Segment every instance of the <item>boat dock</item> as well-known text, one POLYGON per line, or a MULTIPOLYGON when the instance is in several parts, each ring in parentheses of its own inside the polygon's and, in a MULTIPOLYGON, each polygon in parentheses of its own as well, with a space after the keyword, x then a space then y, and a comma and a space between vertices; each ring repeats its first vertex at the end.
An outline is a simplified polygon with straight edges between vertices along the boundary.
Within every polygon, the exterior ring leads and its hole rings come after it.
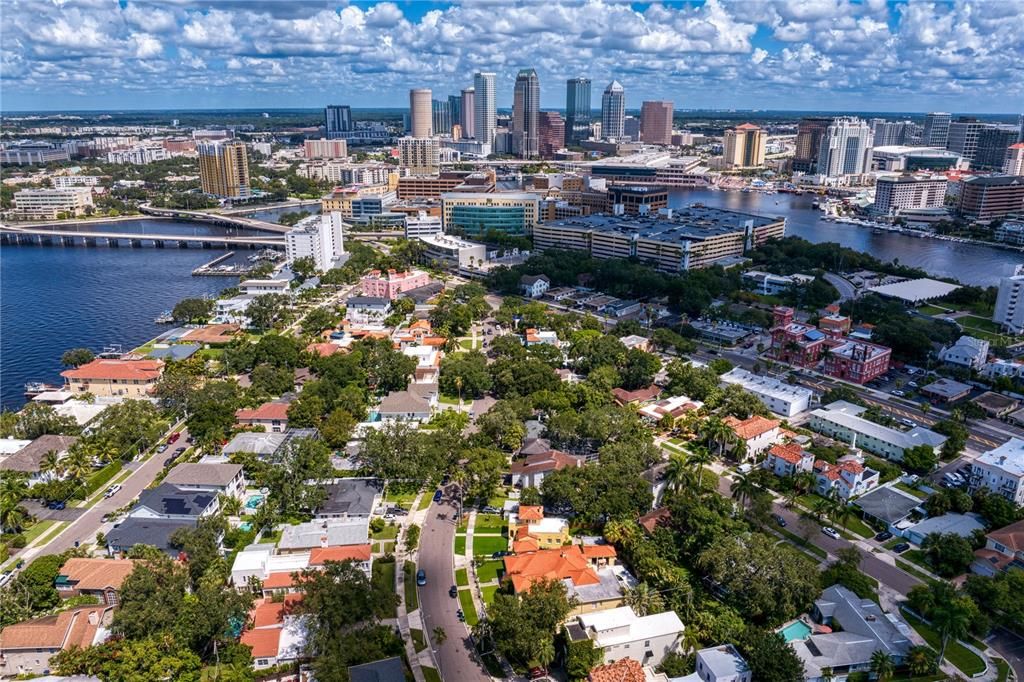
POLYGON ((220 265, 225 261, 235 256, 235 251, 229 251, 206 263, 199 266, 192 270, 192 276, 238 276, 246 273, 251 269, 240 265, 220 265))

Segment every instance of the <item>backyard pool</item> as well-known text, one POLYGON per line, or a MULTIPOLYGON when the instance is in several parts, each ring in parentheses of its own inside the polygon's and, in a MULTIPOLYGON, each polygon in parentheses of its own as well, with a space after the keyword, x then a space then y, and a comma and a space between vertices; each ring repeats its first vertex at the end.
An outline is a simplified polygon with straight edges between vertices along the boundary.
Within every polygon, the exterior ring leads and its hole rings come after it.
POLYGON ((807 624, 800 620, 796 620, 786 626, 780 631, 786 642, 802 641, 808 638, 811 633, 811 629, 807 624))
POLYGON ((245 504, 245 508, 251 510, 258 508, 262 503, 264 499, 264 496, 260 494, 256 494, 251 496, 246 500, 245 504))

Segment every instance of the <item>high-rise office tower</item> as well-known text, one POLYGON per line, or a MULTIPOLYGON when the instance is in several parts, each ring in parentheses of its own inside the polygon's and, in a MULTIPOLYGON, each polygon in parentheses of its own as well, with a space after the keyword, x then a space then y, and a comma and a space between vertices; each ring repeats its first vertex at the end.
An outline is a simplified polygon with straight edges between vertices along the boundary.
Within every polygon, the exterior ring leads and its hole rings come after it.
POLYGON ((250 196, 250 182, 246 144, 239 141, 219 140, 221 141, 199 142, 196 147, 198 154, 201 186, 204 193, 227 198, 245 198, 250 196))
POLYGON ((448 100, 432 100, 431 104, 432 122, 432 130, 435 135, 446 135, 451 133, 452 121, 448 100))
POLYGON ((522 69, 517 75, 514 88, 512 127, 514 145, 520 157, 525 158, 532 158, 537 156, 539 152, 539 100, 540 96, 538 75, 534 69, 522 69))
POLYGON ((815 170, 820 150, 821 142, 827 130, 833 119, 829 117, 805 117, 799 121, 793 161, 793 171, 808 173, 815 170))
POLYGON ((1001 170, 1006 161, 1008 148, 1016 142, 1018 135, 1017 126, 1009 126, 989 125, 979 130, 975 157, 971 165, 971 169, 1001 170))
POLYGON ((978 136, 981 130, 986 125, 976 119, 961 117, 949 124, 949 129, 946 149, 958 153, 967 160, 973 162, 977 150, 978 136))
POLYGON ((539 155, 543 158, 553 158, 556 151, 563 147, 566 134, 566 122, 559 113, 547 111, 539 113, 539 155))
POLYGON ((492 145, 496 126, 496 95, 495 90, 496 74, 492 72, 477 72, 474 77, 474 86, 475 94, 474 99, 475 117, 474 124, 475 140, 492 145))
POLYGON ((1024 143, 1024 114, 1020 114, 1018 118, 1019 136, 1019 141, 1024 143))
POLYGON ((915 131, 915 125, 910 121, 889 121, 882 119, 873 119, 871 124, 872 134, 872 147, 906 145, 915 131))
POLYGON ((353 125, 350 106, 346 105, 328 105, 325 109, 325 134, 326 138, 330 139, 334 137, 338 137, 338 133, 349 132, 353 130, 353 125))
POLYGON ((854 117, 838 117, 828 127, 820 148, 816 171, 819 174, 831 177, 864 174, 870 168, 871 150, 871 130, 869 125, 861 119, 854 117))
POLYGON ((624 87, 617 81, 612 81, 606 88, 602 96, 602 137, 608 139, 624 137, 625 105, 624 87))
POLYGON ((462 135, 466 138, 475 138, 475 88, 469 87, 461 91, 460 123, 462 127, 462 135))
POLYGON ((725 131, 724 138, 724 151, 723 155, 726 168, 731 169, 761 168, 764 164, 766 145, 766 136, 760 127, 750 123, 746 123, 725 131))
POLYGON ((456 126, 461 126, 461 114, 462 100, 461 95, 450 95, 448 98, 448 105, 450 120, 449 133, 456 126))
POLYGON ((575 78, 567 80, 565 131, 565 143, 569 146, 589 137, 592 113, 591 90, 591 80, 586 78, 575 78))
POLYGON ((951 115, 945 112, 933 112, 927 114, 925 118, 922 137, 922 145, 932 147, 946 148, 948 140, 951 115))
POLYGON ((673 119, 673 103, 668 101, 644 101, 641 108, 640 127, 640 135, 643 142, 651 144, 670 145, 673 119))
POLYGON ((410 94, 410 136, 418 138, 426 138, 433 136, 432 121, 432 91, 428 89, 411 89, 410 94))

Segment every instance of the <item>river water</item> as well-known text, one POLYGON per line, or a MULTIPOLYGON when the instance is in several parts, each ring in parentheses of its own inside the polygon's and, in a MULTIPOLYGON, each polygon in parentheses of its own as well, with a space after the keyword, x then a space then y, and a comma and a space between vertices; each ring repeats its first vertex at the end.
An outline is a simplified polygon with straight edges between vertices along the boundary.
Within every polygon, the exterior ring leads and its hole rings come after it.
MULTIPOLYGON (((23 404, 23 385, 29 381, 60 382, 59 356, 69 348, 83 346, 98 350, 115 342, 127 349, 151 339, 167 327, 154 324, 153 319, 183 298, 213 294, 235 283, 232 278, 190 277, 190 270, 224 252, 215 250, 142 248, 5 246, 0 253, 0 404, 13 409, 23 404)), ((886 260, 898 259, 901 264, 919 267, 935 275, 953 277, 969 284, 991 285, 1024 259, 1024 254, 995 248, 916 238, 893 233, 874 235, 870 229, 825 222, 811 204, 813 196, 688 190, 674 190, 669 198, 672 207, 700 202, 708 205, 750 212, 788 217, 788 233, 815 242, 835 242, 886 260)), ((114 231, 192 235, 221 234, 233 231, 203 224, 145 219, 89 226, 114 231)), ((255 210, 253 217, 275 221, 284 212, 300 209, 255 210)), ((318 206, 302 206, 302 210, 317 211, 318 206)))

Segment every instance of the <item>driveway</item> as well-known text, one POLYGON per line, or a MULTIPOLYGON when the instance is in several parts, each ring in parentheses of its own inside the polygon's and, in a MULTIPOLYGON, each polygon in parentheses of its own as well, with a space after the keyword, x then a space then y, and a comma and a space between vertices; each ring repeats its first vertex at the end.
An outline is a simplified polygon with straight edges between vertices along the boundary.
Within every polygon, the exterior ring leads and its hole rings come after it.
POLYGON ((86 510, 80 508, 68 506, 61 510, 56 510, 50 509, 37 500, 23 500, 22 504, 30 514, 38 520, 49 520, 61 522, 66 522, 73 521, 80 517, 86 510))
POLYGON ((474 659, 467 626, 458 620, 456 613, 460 600, 451 598, 448 593, 451 586, 455 584, 453 550, 455 531, 455 506, 447 498, 439 503, 433 503, 428 510, 421 537, 418 568, 426 572, 427 584, 419 588, 419 599, 425 634, 429 639, 435 627, 442 627, 448 637, 439 649, 434 645, 435 658, 438 662, 441 679, 474 682, 487 682, 491 679, 474 659), (440 519, 438 514, 443 514, 446 518, 440 519))
POLYGON ((985 641, 989 646, 1005 658, 1015 672, 1016 679, 1024 681, 1024 638, 1017 635, 1003 628, 999 628, 985 641))

